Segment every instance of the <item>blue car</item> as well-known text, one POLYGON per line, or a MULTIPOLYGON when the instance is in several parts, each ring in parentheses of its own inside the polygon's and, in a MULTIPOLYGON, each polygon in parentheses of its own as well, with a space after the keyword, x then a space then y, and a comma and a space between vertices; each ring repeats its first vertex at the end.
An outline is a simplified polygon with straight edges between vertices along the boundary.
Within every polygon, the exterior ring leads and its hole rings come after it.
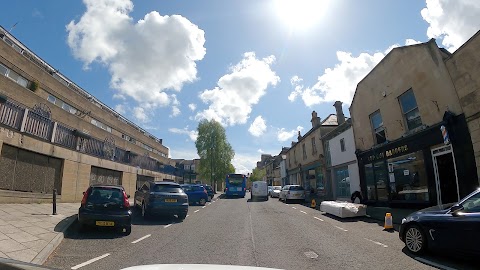
POLYGON ((190 185, 186 184, 188 185, 181 185, 184 191, 188 196, 189 203, 192 204, 196 204, 205 205, 209 198, 208 194, 205 188, 201 185, 190 185))

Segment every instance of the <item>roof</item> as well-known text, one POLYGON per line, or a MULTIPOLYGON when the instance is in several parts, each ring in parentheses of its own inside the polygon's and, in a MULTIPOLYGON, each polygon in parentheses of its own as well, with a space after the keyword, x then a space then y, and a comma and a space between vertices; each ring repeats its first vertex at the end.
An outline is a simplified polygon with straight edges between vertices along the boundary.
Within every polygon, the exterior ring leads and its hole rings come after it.
POLYGON ((323 126, 334 125, 338 125, 337 116, 336 114, 330 114, 326 119, 321 122, 322 127, 323 126))

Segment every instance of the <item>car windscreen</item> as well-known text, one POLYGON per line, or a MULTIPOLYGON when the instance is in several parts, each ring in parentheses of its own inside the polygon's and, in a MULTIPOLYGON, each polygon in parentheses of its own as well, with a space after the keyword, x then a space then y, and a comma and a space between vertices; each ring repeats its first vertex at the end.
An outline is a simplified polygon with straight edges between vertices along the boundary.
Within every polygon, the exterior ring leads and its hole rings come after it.
POLYGON ((204 188, 200 186, 192 186, 192 190, 195 191, 202 191, 203 193, 204 189, 204 188))
POLYGON ((302 191, 305 189, 301 186, 292 186, 288 189, 292 191, 299 190, 297 191, 302 191))
POLYGON ((96 204, 103 204, 108 203, 119 204, 123 204, 123 192, 121 189, 104 187, 100 188, 94 187, 90 192, 89 196, 87 198, 87 203, 96 204))
POLYGON ((153 192, 160 192, 177 193, 182 192, 182 190, 180 186, 176 185, 172 185, 158 184, 153 187, 153 192))
POLYGON ((244 180, 244 178, 242 177, 230 176, 228 179, 229 184, 232 186, 241 186, 244 180))
POLYGON ((281 190, 281 186, 275 186, 274 185, 273 190, 281 190))

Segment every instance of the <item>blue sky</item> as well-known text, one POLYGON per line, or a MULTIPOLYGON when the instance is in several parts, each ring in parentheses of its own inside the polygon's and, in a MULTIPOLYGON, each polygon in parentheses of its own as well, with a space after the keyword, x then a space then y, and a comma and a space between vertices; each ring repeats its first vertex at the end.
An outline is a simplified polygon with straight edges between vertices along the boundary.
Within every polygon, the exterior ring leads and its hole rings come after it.
POLYGON ((251 170, 262 153, 276 154, 296 137, 297 129, 303 133, 309 130, 311 113, 314 109, 322 119, 334 112, 334 100, 343 100, 346 114, 357 83, 395 46, 410 45, 437 37, 437 43, 453 52, 480 28, 480 4, 474 0, 455 1, 437 0, 418 1, 288 0, 254 0, 150 1, 112 0, 56 1, 18 0, 2 7, 0 25, 7 29, 16 24, 11 33, 19 40, 62 73, 105 103, 163 140, 173 158, 197 158, 194 142, 198 120, 214 118, 225 126, 228 138, 236 153, 233 163, 239 173, 251 170))

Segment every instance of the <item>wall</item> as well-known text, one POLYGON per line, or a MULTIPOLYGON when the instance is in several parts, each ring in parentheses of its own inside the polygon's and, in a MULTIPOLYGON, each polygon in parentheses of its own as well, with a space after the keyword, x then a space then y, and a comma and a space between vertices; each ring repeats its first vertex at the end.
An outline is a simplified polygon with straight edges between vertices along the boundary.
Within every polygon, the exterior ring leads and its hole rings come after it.
POLYGON ((350 128, 329 140, 330 153, 331 159, 331 165, 334 166, 341 164, 348 163, 346 162, 356 161, 355 148, 353 130, 354 129, 350 128), (344 139, 345 143, 345 152, 341 152, 340 139, 344 139))
POLYGON ((413 89, 423 125, 432 125, 441 121, 445 111, 449 110, 456 114, 462 114, 462 108, 443 60, 445 56, 438 48, 434 40, 425 43, 396 48, 391 51, 357 86, 356 92, 350 108, 355 138, 356 149, 366 150, 374 146, 374 137, 369 116, 380 109, 386 133, 387 140, 391 141, 401 138, 407 131, 398 98, 402 94, 411 88, 413 89))
POLYGON ((455 52, 450 58, 445 61, 456 89, 463 111, 464 111, 474 149, 474 153, 476 162, 477 174, 480 175, 480 32, 477 32, 474 36, 455 52))

